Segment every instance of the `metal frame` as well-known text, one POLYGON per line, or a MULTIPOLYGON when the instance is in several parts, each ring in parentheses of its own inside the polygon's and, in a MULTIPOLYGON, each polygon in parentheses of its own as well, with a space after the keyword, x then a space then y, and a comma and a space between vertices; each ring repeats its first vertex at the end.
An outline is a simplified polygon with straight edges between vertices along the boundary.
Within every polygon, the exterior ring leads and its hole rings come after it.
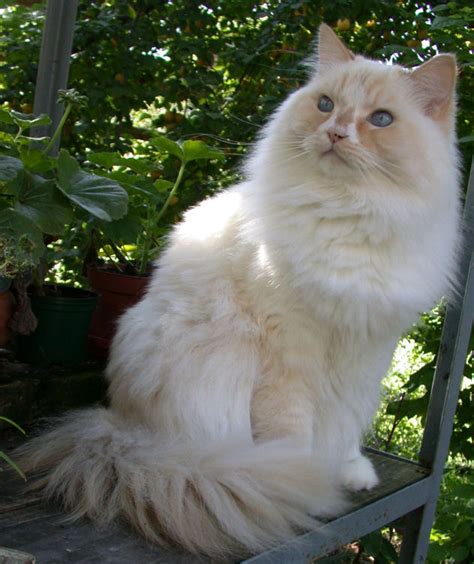
MULTIPOLYGON (((52 126, 42 126, 35 128, 32 133, 35 137, 45 136, 56 130, 64 111, 64 104, 57 104, 58 90, 67 88, 68 77, 72 50, 74 27, 76 19, 78 0, 47 0, 45 24, 43 31, 38 70, 35 88, 34 107, 34 114, 38 115, 42 113, 48 114, 52 120, 52 126)), ((54 155, 59 149, 60 138, 58 138, 51 151, 54 155)))
MULTIPOLYGON (((442 475, 448 453, 454 418, 474 315, 474 265, 472 245, 474 238, 474 163, 473 159, 464 214, 466 237, 460 275, 461 298, 448 306, 441 341, 424 434, 418 463, 429 470, 429 474, 420 480, 326 524, 316 531, 303 534, 288 542, 245 561, 247 563, 303 563, 317 556, 323 556, 342 545, 405 516, 405 531, 399 562, 403 564, 424 563, 428 548, 430 531, 433 523, 442 475)), ((48 0, 35 93, 34 114, 46 113, 52 117, 52 130, 58 125, 64 109, 56 103, 58 89, 67 88, 67 83, 78 0, 48 0)), ((36 136, 49 134, 49 130, 37 128, 36 136)), ((59 140, 54 150, 58 150, 59 140)))
POLYGON ((394 493, 384 497, 366 506, 351 512, 322 526, 315 531, 304 534, 273 549, 244 561, 245 564, 306 564, 315 558, 324 556, 341 546, 380 528, 404 516, 409 512, 414 511, 425 503, 429 497, 432 486, 432 478, 428 476, 420 481, 410 485, 394 493))
POLYGON ((399 561, 403 564, 424 562, 428 550, 430 531, 434 520, 437 501, 445 463, 449 452, 449 446, 468 347, 474 319, 474 253, 473 249, 474 233, 474 159, 472 160, 464 213, 465 245, 460 271, 460 287, 463 288, 462 298, 450 305, 447 311, 443 329, 424 433, 419 458, 420 463, 431 469, 432 487, 431 495, 425 504, 407 516, 405 533, 399 561))

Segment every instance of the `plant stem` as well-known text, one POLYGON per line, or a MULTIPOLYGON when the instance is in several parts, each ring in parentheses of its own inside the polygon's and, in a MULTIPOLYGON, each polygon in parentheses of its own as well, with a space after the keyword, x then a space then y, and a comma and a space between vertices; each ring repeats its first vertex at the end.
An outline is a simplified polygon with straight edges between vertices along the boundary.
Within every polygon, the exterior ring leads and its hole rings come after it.
POLYGON ((53 147, 62 130, 72 108, 72 103, 68 103, 56 130, 48 143, 47 147, 43 151, 44 154, 48 154, 53 147))
MULTIPOLYGON (((136 268, 131 261, 129 261, 125 255, 111 239, 109 239, 108 242, 111 247, 119 260, 121 262, 130 268, 130 269, 134 274, 138 274, 138 272, 136 268)), ((122 273, 123 271, 119 269, 122 273)), ((115 266, 117 266, 116 263, 115 266)))
POLYGON ((107 256, 110 262, 119 272, 123 273, 123 269, 121 268, 120 264, 113 260, 113 256, 108 252, 106 246, 103 246, 102 249, 103 251, 107 256))
MULTIPOLYGON (((149 214, 147 219, 145 237, 141 261, 139 269, 140 274, 145 274, 149 261, 149 252, 152 241, 154 238, 151 232, 151 223, 152 219, 149 214)), ((182 180, 186 165, 186 161, 182 161, 176 180, 164 204, 153 222, 156 226, 160 221, 166 211, 182 180)))
POLYGON ((139 276, 145 275, 149 261, 149 252, 151 244, 152 236, 151 232, 152 224, 152 217, 151 208, 148 208, 147 213, 147 218, 145 223, 144 236, 143 246, 141 255, 142 255, 138 271, 139 276))
POLYGON ((385 442, 385 451, 389 450, 395 431, 401 419, 400 415, 401 413, 402 404, 405 398, 406 393, 403 393, 400 398, 396 414, 394 415, 394 419, 388 436, 385 442))
POLYGON ((185 162, 182 162, 175 182, 163 206, 158 214, 155 222, 158 224, 167 209, 181 182, 184 172, 186 164, 185 162))
POLYGON ((14 139, 14 142, 17 142, 19 138, 23 133, 23 129, 19 127, 18 131, 14 139))

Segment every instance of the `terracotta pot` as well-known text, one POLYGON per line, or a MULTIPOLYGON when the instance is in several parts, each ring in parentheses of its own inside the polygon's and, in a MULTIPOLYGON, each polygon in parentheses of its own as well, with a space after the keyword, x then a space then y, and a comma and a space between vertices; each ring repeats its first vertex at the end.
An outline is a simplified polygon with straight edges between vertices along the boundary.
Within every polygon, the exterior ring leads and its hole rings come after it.
POLYGON ((119 273, 111 266, 99 266, 95 267, 88 267, 87 275, 91 288, 100 294, 99 304, 93 315, 89 333, 88 344, 91 353, 100 357, 107 357, 111 341, 115 332, 118 319, 126 309, 138 302, 143 295, 150 278, 149 276, 136 276, 119 273))
POLYGON ((13 313, 14 299, 12 293, 8 290, 0 291, 0 347, 4 347, 8 342, 10 340, 11 334, 9 327, 9 322, 11 317, 13 313))

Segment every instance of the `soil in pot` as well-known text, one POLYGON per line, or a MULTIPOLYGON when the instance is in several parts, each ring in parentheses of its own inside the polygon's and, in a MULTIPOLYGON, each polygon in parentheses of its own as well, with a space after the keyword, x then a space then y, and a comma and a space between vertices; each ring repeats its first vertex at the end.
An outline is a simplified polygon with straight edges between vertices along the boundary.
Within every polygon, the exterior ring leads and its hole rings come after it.
POLYGON ((150 276, 141 276, 119 273, 112 267, 106 266, 89 267, 87 275, 91 288, 100 295, 99 304, 93 315, 89 333, 88 344, 90 352, 94 355, 100 357, 107 357, 111 342, 116 330, 118 318, 130 307, 139 301, 143 295, 150 279, 150 276))
POLYGON ((42 286, 45 295, 31 295, 31 304, 33 312, 38 320, 38 325, 35 331, 28 336, 18 336, 18 358, 23 361, 34 364, 62 364, 69 365, 84 362, 87 358, 87 336, 93 312, 97 305, 98 297, 96 293, 77 288, 58 285, 42 286))

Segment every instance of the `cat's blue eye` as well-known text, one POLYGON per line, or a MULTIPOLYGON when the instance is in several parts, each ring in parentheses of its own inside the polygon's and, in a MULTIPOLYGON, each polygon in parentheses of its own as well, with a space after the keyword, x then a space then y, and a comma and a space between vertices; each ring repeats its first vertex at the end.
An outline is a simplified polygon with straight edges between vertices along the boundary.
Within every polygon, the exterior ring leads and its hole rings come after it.
POLYGON ((334 104, 332 100, 328 97, 324 95, 319 99, 318 105, 318 109, 323 112, 331 112, 334 108, 334 104))
POLYGON ((383 110, 378 110, 371 114, 369 120, 371 124, 377 127, 385 127, 391 124, 394 119, 391 113, 387 111, 383 110))

